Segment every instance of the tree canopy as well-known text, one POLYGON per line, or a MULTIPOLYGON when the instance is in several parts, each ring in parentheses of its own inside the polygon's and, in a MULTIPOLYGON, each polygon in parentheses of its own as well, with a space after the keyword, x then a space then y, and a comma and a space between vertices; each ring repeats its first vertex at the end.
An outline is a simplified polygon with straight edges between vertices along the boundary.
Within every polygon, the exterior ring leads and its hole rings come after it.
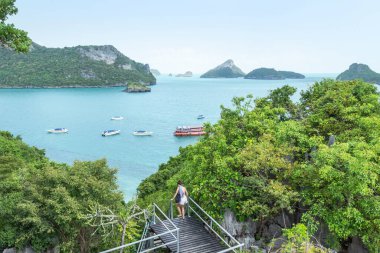
POLYGON ((6 24, 8 17, 17 14, 18 10, 15 6, 15 0, 2 0, 0 3, 0 46, 11 48, 18 52, 28 52, 32 41, 28 37, 27 32, 16 28, 13 24, 6 24))
MULTIPOLYGON (((287 86, 271 91, 267 97, 254 99, 250 96, 246 98, 234 98, 234 108, 222 108, 220 121, 214 125, 206 125, 206 136, 194 145, 180 149, 180 154, 159 167, 158 172, 149 177, 139 185, 140 204, 144 205, 153 201, 163 203, 170 198, 170 191, 175 187, 177 179, 183 179, 192 197, 213 214, 221 218, 226 209, 233 210, 240 220, 252 219, 258 221, 259 227, 272 218, 284 212, 293 213, 295 217, 303 217, 295 222, 304 223, 310 233, 314 233, 321 226, 327 226, 330 240, 324 244, 337 249, 344 247, 346 241, 358 236, 373 253, 380 244, 380 157, 380 113, 379 94, 375 86, 361 81, 337 81, 328 79, 316 83, 301 93, 300 102, 294 102, 291 98, 297 89, 287 86)), ((258 228, 255 238, 260 239, 263 235, 258 228)))
POLYGON ((9 247, 16 247, 20 249, 30 245, 38 253, 57 246, 64 252, 93 252, 101 249, 114 247, 119 245, 121 237, 121 230, 113 230, 111 236, 107 238, 88 222, 86 217, 90 214, 95 206, 106 208, 116 214, 124 214, 126 206, 116 181, 117 170, 108 167, 105 160, 86 162, 77 161, 71 166, 50 161, 44 155, 44 151, 28 146, 18 137, 13 137, 9 132, 0 132, 0 197, 0 250, 9 247))

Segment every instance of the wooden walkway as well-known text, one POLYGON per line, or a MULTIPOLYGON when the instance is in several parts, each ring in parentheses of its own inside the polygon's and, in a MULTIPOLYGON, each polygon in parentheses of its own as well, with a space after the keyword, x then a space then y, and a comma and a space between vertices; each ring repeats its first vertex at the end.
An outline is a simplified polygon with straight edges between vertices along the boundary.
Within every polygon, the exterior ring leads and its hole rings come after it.
MULTIPOLYGON (((185 219, 179 218, 172 219, 172 221, 179 229, 179 235, 180 253, 215 253, 227 249, 227 247, 223 245, 220 239, 215 235, 210 233, 200 221, 192 217, 186 217, 185 219)), ((167 220, 162 221, 166 226, 166 227, 160 222, 157 223, 150 226, 154 233, 158 235, 167 231, 167 228, 174 229, 173 225, 167 220)), ((170 233, 159 237, 164 243, 168 243, 176 241, 176 233, 170 234, 170 233)), ((167 246, 171 252, 177 252, 177 241, 167 246)))

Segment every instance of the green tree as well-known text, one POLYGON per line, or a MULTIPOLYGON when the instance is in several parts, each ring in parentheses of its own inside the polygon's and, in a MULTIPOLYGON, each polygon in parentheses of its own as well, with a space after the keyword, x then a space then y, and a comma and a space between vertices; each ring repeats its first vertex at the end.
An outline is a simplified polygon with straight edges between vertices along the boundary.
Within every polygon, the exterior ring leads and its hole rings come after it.
POLYGON ((307 164, 303 164, 298 167, 294 174, 297 178, 297 182, 303 187, 302 195, 304 199, 304 204, 309 206, 308 213, 323 220, 328 226, 329 230, 340 240, 343 241, 350 237, 359 236, 374 253, 380 243, 380 161, 380 142, 370 144, 363 142, 351 142, 349 143, 340 143, 329 147, 325 145, 320 145, 317 151, 313 153, 313 161, 307 164))
MULTIPOLYGON (((336 252, 329 249, 327 249, 317 243, 312 243, 312 236, 308 233, 307 228, 304 224, 300 223, 289 229, 284 229, 283 234, 285 238, 284 242, 282 243, 281 248, 274 251, 273 252, 270 248, 268 252, 294 253, 329 253, 336 252)), ((273 242, 271 246, 273 246, 273 242)))
POLYGON ((8 172, 5 177, 0 178, 0 234, 0 248, 13 247, 22 248, 26 246, 31 246, 37 251, 42 251, 57 246, 64 252, 90 252, 99 250, 119 243, 121 236, 116 239, 106 242, 102 241, 102 234, 95 231, 96 229, 87 224, 85 217, 92 206, 99 205, 104 206, 121 214, 125 206, 122 195, 118 188, 116 181, 117 170, 109 168, 105 160, 90 162, 74 162, 73 166, 51 162, 44 155, 42 151, 28 146, 22 142, 20 138, 16 138, 6 132, 0 132, 0 159, 2 163, 2 168, 7 168, 8 172))
POLYGON ((14 15, 19 11, 15 6, 15 0, 2 0, 0 3, 0 45, 2 46, 11 48, 18 52, 28 52, 31 44, 31 40, 27 37, 27 32, 16 28, 13 24, 6 24, 5 22, 9 16, 14 15))

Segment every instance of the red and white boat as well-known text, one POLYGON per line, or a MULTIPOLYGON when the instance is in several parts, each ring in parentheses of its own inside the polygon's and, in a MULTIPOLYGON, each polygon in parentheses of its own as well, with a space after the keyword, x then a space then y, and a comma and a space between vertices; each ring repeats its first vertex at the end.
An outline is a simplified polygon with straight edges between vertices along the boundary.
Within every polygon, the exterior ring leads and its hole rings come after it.
POLYGON ((204 130, 203 126, 180 126, 178 127, 177 127, 174 133, 173 132, 174 136, 200 136, 206 134, 206 133, 204 130))

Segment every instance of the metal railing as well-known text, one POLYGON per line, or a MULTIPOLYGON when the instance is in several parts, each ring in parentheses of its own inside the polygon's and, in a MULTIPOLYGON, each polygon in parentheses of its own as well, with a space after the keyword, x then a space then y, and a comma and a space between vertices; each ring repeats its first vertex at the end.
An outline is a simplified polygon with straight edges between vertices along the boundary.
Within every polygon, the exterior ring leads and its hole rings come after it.
MULTIPOLYGON (((241 243, 237 240, 224 228, 213 218, 190 197, 188 197, 188 202, 186 207, 187 211, 187 216, 191 217, 191 213, 195 214, 196 217, 211 231, 228 247, 227 249, 217 252, 218 253, 230 252, 231 251, 236 252, 236 249, 242 250, 244 243, 241 243), (219 233, 221 232, 216 231, 216 228, 222 232, 224 236, 219 233), (196 211, 197 208, 200 212, 200 213, 196 211), (227 242, 226 238, 230 239, 227 242), (202 215, 205 216, 206 217, 202 217, 202 215)), ((169 215, 172 220, 173 218, 173 202, 171 199, 170 206, 169 215)))
POLYGON ((145 224, 143 232, 141 237, 140 242, 138 246, 137 252, 141 252, 142 250, 142 248, 146 242, 142 242, 141 240, 143 240, 145 238, 148 231, 149 226, 150 222, 148 219, 145 224))
MULTIPOLYGON (((165 214, 156 204, 153 204, 153 212, 151 216, 153 218, 152 219, 151 223, 156 224, 156 220, 157 220, 164 225, 163 226, 167 229, 167 231, 159 234, 154 235, 144 238, 144 234, 142 235, 142 239, 140 239, 140 240, 123 245, 107 250, 100 252, 101 253, 106 253, 115 251, 129 247, 139 244, 137 252, 142 253, 153 251, 153 250, 176 243, 177 245, 177 252, 179 252, 179 229, 165 214), (142 249, 142 243, 143 243, 168 234, 171 234, 175 240, 174 240, 170 242, 161 244, 158 246, 146 249, 142 249), (162 220, 157 214, 156 211, 158 211, 164 218, 164 220, 168 220, 170 224, 175 228, 173 229, 169 229, 162 220), (173 234, 175 232, 176 236, 173 234)), ((146 226, 143 233, 146 233, 148 228, 147 226, 146 226)), ((147 219, 147 223, 149 222, 147 219)), ((146 209, 145 212, 147 212, 146 209)))

